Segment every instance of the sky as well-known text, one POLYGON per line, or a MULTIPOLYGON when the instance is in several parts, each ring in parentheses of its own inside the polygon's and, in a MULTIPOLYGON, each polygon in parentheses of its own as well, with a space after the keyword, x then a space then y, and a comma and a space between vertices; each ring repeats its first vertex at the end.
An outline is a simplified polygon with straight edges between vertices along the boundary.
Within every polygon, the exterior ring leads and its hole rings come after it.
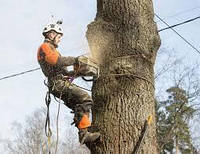
MULTIPOLYGON (((62 19, 63 21, 64 36, 60 45, 58 48, 62 55, 75 56, 88 52, 88 47, 85 35, 88 24, 93 21, 96 13, 96 0, 75 0, 77 1, 63 0, 56 1, 50 0, 22 0, 18 1, 10 0, 0 0, 0 40, 1 44, 0 49, 1 53, 0 70, 0 78, 9 75, 39 67, 36 57, 37 48, 43 40, 41 33, 44 26, 49 22, 51 15, 58 19, 62 19)), ((45 106, 44 97, 47 90, 43 83, 44 77, 40 70, 0 81, 0 137, 5 138, 11 135, 11 125, 13 121, 23 122, 26 116, 38 108, 45 106)), ((170 26, 180 22, 196 17, 200 15, 200 0, 194 0, 190 1, 186 0, 153 0, 155 13, 165 20, 170 26)), ((183 59, 185 63, 191 66, 199 59, 200 55, 171 30, 167 30, 159 33, 162 41, 160 49, 167 49, 174 57, 178 57, 183 59)), ((179 33, 197 48, 199 49, 200 31, 200 20, 197 20, 190 23, 175 28, 179 33)), ((69 120, 73 120, 69 110, 62 105, 61 119, 67 116, 69 120)), ((166 57, 158 56, 156 66, 158 69, 164 62, 166 57)), ((155 17, 155 22, 156 20, 159 29, 167 27, 155 17)), ((85 84, 78 80, 77 83, 88 88, 88 84, 85 84)), ((56 109, 57 108, 57 104, 53 103, 51 108, 56 109)), ((163 82, 163 84, 171 84, 167 82, 163 82)), ((167 78, 161 81, 167 81, 167 78)))

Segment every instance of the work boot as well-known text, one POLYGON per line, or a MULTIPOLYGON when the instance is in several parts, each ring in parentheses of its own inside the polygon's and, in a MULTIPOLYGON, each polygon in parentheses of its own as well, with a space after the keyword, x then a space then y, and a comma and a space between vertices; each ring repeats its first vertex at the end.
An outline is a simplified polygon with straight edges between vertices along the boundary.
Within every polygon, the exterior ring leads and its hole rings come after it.
POLYGON ((80 144, 88 143, 89 142, 93 142, 99 138, 100 137, 100 133, 98 132, 93 132, 95 133, 88 132, 87 128, 83 128, 85 129, 80 129, 79 132, 79 140, 80 144))

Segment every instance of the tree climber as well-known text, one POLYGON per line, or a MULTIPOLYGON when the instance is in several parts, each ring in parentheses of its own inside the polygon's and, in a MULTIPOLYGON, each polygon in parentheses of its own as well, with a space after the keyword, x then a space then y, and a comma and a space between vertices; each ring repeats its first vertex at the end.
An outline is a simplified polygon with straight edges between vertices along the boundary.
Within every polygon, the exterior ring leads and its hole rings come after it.
POLYGON ((66 56, 68 57, 63 57, 56 48, 57 48, 63 34, 61 27, 62 21, 58 21, 54 23, 53 22, 44 27, 43 33, 42 33, 45 38, 44 43, 42 43, 38 50, 37 54, 37 58, 43 73, 48 79, 48 84, 50 92, 54 96, 63 100, 66 106, 73 110, 74 116, 74 122, 79 131, 79 139, 80 143, 94 142, 98 137, 99 139, 100 133, 98 132, 93 133, 88 131, 88 127, 90 127, 91 123, 89 119, 89 115, 93 102, 92 98, 88 93, 81 89, 71 82, 72 77, 76 77, 78 72, 74 71, 68 71, 66 66, 70 66, 74 65, 78 66, 79 62, 78 57, 74 57, 66 56))

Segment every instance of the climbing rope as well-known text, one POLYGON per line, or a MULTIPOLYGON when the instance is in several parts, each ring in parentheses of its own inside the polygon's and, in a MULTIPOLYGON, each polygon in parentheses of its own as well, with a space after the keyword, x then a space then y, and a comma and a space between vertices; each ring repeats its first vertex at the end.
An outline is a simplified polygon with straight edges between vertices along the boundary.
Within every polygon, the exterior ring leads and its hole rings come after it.
MULTIPOLYGON (((48 153, 51 154, 51 140, 52 132, 50 127, 50 123, 49 108, 51 100, 50 92, 51 90, 48 84, 44 81, 44 83, 48 88, 49 89, 46 94, 45 100, 47 107, 47 112, 45 126, 45 133, 48 139, 47 138, 48 148, 48 153)), ((61 91, 59 102, 58 110, 57 114, 56 123, 57 136, 56 141, 55 154, 57 153, 58 141, 59 138, 58 133, 58 124, 59 116, 60 108, 62 93, 61 91)))
POLYGON ((128 74, 124 73, 120 74, 111 74, 113 73, 106 75, 101 75, 104 76, 131 76, 145 81, 151 84, 154 89, 155 89, 155 87, 153 83, 147 79, 148 78, 143 77, 133 74, 128 74))
POLYGON ((47 111, 45 125, 45 133, 48 139, 47 143, 48 145, 48 153, 50 154, 51 152, 51 140, 52 132, 50 126, 50 120, 49 111, 49 107, 51 100, 50 91, 47 91, 45 99, 46 104, 47 108, 47 111))
POLYGON ((60 95, 58 104, 58 108, 56 120, 56 135, 57 133, 56 137, 56 141, 55 154, 57 154, 58 147, 59 135, 59 130, 58 126, 59 118, 60 108, 61 102, 62 92, 64 88, 63 88, 60 95))

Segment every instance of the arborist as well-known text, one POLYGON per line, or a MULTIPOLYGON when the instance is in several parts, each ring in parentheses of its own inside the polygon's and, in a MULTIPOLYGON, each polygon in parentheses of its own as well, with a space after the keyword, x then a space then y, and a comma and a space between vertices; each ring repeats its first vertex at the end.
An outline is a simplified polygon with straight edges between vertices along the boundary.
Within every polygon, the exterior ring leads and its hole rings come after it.
POLYGON ((62 56, 57 49, 59 43, 63 35, 63 31, 61 27, 62 21, 56 21, 58 22, 53 22, 44 27, 43 31, 44 41, 40 46, 37 53, 37 58, 43 73, 47 77, 48 81, 48 85, 50 93, 54 95, 54 96, 63 100, 65 105, 73 110, 74 116, 74 122, 79 131, 79 139, 80 143, 92 142, 99 138, 100 134, 98 131, 93 133, 88 131, 88 127, 92 126, 89 117, 90 111, 93 104, 93 101, 90 95, 85 91, 81 89, 71 82, 78 72, 74 71, 68 71, 66 66, 73 66, 71 65, 79 66, 79 58, 77 57, 66 56, 66 57, 62 56))

